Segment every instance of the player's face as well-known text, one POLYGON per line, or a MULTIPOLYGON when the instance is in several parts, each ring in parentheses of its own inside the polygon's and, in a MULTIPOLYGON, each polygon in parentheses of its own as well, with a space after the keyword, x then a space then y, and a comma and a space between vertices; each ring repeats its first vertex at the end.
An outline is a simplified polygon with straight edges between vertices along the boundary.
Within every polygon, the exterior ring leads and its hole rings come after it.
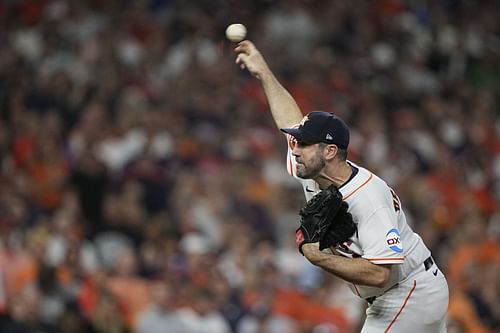
POLYGON ((325 161, 323 157, 323 147, 318 144, 308 144, 297 140, 295 146, 292 152, 295 157, 297 164, 296 169, 298 177, 305 179, 314 179, 321 171, 325 166, 325 161))

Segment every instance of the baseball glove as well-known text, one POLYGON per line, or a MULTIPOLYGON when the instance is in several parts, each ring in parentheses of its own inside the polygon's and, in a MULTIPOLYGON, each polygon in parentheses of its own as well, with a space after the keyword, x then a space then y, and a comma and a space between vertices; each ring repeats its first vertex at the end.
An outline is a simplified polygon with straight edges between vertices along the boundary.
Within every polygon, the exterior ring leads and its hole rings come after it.
POLYGON ((296 242, 301 254, 302 252, 302 244, 309 243, 320 242, 320 249, 323 245, 323 249, 328 247, 326 241, 330 241, 333 236, 324 237, 331 228, 330 227, 334 218, 341 206, 342 202, 342 195, 336 186, 332 185, 317 194, 307 202, 305 206, 298 212, 301 217, 301 223, 299 227, 296 231, 296 242))
POLYGON ((342 201, 340 207, 322 238, 320 238, 320 250, 327 248, 338 245, 343 243, 353 236, 357 229, 356 225, 353 220, 352 215, 348 211, 349 206, 346 201, 342 201))

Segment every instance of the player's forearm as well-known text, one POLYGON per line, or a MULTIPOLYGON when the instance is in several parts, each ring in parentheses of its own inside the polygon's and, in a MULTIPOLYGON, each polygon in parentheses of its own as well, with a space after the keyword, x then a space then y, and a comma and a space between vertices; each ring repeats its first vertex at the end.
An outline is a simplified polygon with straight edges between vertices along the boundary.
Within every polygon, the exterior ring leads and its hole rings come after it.
POLYGON ((336 255, 326 253, 319 251, 317 244, 304 244, 302 249, 307 259, 313 264, 346 281, 356 284, 381 288, 385 286, 389 279, 390 267, 386 266, 376 265, 363 258, 348 258, 336 255))
POLYGON ((296 102, 289 92, 284 88, 270 70, 262 73, 261 82, 268 101, 269 106, 273 117, 278 128, 287 128, 299 123, 303 116, 301 111, 296 102))
POLYGON ((253 76, 260 80, 268 101, 272 115, 278 128, 290 127, 300 122, 302 118, 302 114, 294 99, 288 91, 281 85, 268 66, 262 55, 252 42, 248 40, 244 40, 237 45, 235 49, 238 55, 235 62, 242 68, 246 68, 253 76))

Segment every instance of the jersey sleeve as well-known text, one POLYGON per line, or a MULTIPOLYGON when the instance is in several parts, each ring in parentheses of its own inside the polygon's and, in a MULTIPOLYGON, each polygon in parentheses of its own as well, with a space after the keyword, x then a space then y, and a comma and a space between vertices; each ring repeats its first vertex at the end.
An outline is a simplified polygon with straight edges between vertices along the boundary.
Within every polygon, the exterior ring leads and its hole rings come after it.
POLYGON ((293 159, 292 150, 293 150, 295 146, 295 142, 292 136, 288 134, 286 134, 287 146, 287 158, 286 162, 287 172, 292 176, 295 178, 299 179, 296 174, 296 162, 294 158, 293 159))
POLYGON ((358 230, 358 235, 363 254, 362 257, 375 264, 401 264, 404 260, 404 245, 401 240, 400 233, 397 226, 397 220, 396 215, 393 209, 389 207, 382 207, 372 214, 365 223, 362 223, 358 230))

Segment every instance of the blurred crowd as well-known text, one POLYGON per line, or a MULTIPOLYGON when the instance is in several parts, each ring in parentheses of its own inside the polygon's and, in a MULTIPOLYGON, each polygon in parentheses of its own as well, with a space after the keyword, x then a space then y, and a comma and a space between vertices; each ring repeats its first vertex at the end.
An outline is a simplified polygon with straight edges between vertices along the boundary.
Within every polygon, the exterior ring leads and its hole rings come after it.
POLYGON ((1 0, 0 9, 0 332, 5 333, 226 333, 358 333, 367 303, 351 294, 341 281, 310 265, 295 249, 294 234, 304 197, 300 185, 285 173, 286 142, 273 123, 258 81, 234 64, 234 45, 223 39, 226 25, 239 21, 249 27, 249 38, 260 48, 275 73, 304 109, 332 111, 346 119, 352 130, 349 158, 383 177, 400 196, 409 222, 430 248, 450 283, 449 333, 499 333, 500 305, 500 4, 498 0, 341 0, 227 0, 77 0, 1 0))

